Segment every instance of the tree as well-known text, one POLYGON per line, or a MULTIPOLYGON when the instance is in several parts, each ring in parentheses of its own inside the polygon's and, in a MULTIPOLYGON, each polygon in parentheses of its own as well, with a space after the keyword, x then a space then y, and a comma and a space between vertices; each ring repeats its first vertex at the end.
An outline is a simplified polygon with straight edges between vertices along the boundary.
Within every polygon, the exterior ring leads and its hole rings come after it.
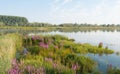
POLYGON ((28 20, 24 17, 12 16, 10 16, 0 15, 0 22, 3 22, 5 25, 10 26, 16 26, 16 23, 19 25, 27 24, 28 22, 28 20))

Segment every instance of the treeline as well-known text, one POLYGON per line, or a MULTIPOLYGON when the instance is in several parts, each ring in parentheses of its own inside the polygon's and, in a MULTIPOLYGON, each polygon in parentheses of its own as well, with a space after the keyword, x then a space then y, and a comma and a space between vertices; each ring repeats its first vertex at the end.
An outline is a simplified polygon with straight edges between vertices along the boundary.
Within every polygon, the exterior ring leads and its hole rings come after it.
POLYGON ((57 26, 66 27, 120 27, 120 24, 89 24, 85 23, 81 24, 74 23, 76 24, 72 23, 63 23, 65 24, 61 24, 57 26))
POLYGON ((23 25, 28 23, 28 21, 25 17, 11 16, 0 15, 0 26, 16 26, 23 25))
POLYGON ((32 23, 28 22, 27 18, 23 17, 15 16, 10 16, 0 15, 0 26, 26 26, 30 27, 28 26, 33 27, 120 27, 120 24, 89 24, 85 23, 81 24, 75 23, 70 23, 56 24, 44 23, 34 22, 32 23))
POLYGON ((22 25, 19 26, 25 26, 38 27, 120 27, 120 24, 89 24, 83 23, 85 24, 80 24, 74 23, 76 24, 72 23, 68 23, 60 24, 56 24, 42 23, 35 22, 33 23, 29 23, 22 25))
POLYGON ((35 22, 33 23, 28 23, 20 26, 24 26, 37 27, 49 27, 54 25, 47 23, 41 23, 35 22))

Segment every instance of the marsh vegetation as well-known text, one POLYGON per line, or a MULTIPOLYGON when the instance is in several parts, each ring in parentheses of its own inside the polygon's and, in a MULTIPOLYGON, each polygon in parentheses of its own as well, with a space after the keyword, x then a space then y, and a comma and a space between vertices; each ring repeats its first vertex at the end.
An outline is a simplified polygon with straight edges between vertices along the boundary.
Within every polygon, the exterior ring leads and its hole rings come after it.
MULTIPOLYGON (((5 66, 1 66, 1 73, 7 74, 5 73, 12 74, 18 74, 16 73, 23 74, 33 73, 36 74, 44 74, 42 73, 49 74, 78 74, 83 73, 81 74, 90 73, 101 73, 98 71, 94 71, 95 68, 97 64, 97 62, 86 56, 84 55, 88 53, 99 54, 111 54, 115 52, 113 51, 105 48, 100 45, 102 44, 100 44, 97 46, 93 46, 89 44, 85 44, 75 43, 73 39, 70 39, 66 37, 59 35, 40 35, 29 36, 25 36, 17 34, 6 34, 8 35, 1 36, 1 42, 3 45, 0 46, 2 53, 1 52, 0 62, 5 66), (4 40, 3 42, 2 40, 3 38, 4 40), (26 51, 23 49, 27 49, 26 51), (78 55, 78 53, 80 54, 82 55, 78 55), (8 41, 10 42, 7 42, 8 41), (3 60, 4 59, 6 60, 3 60)), ((111 71, 119 72, 119 70, 108 70, 111 71)))

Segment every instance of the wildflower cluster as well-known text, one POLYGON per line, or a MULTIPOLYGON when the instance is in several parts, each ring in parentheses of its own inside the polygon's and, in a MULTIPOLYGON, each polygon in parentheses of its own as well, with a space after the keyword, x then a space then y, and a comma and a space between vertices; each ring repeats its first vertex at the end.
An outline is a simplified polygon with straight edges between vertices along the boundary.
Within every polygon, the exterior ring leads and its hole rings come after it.
POLYGON ((12 62, 12 69, 11 67, 8 71, 8 74, 45 74, 44 69, 45 68, 39 67, 40 68, 35 68, 35 67, 30 65, 26 65, 22 62, 17 62, 17 60, 15 58, 12 62))
POLYGON ((43 43, 45 42, 40 42, 39 45, 40 46, 47 49, 49 46, 50 45, 43 43))

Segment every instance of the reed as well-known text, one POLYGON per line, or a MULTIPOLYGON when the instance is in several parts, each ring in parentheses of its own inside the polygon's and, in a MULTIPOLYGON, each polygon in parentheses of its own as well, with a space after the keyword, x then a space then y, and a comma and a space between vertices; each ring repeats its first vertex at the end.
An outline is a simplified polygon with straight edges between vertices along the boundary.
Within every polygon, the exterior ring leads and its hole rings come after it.
POLYGON ((11 66, 11 60, 15 57, 16 49, 20 48, 22 45, 22 40, 20 36, 21 35, 15 34, 6 34, 8 35, 0 36, 0 74, 5 74, 5 73, 11 66))

